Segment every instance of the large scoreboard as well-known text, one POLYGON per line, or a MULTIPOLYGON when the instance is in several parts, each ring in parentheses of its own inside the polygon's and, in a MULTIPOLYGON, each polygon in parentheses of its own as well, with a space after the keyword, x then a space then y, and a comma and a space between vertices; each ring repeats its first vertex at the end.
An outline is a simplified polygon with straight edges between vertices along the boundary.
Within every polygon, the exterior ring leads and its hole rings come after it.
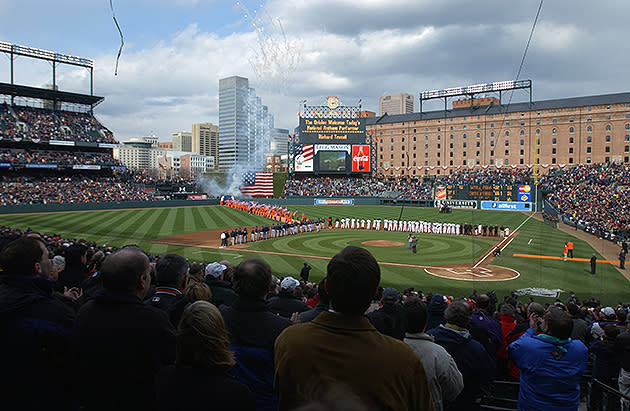
POLYGON ((523 184, 522 185, 516 184, 496 185, 498 184, 479 184, 463 185, 453 184, 445 186, 445 197, 449 200, 463 200, 496 201, 508 201, 531 202, 532 186, 523 184))
POLYGON ((294 171, 300 173, 344 174, 360 173, 371 173, 371 147, 366 141, 366 119, 358 115, 360 111, 356 108, 341 106, 336 96, 329 96, 325 106, 305 106, 305 112, 301 114, 299 129, 293 141, 294 163, 294 171))

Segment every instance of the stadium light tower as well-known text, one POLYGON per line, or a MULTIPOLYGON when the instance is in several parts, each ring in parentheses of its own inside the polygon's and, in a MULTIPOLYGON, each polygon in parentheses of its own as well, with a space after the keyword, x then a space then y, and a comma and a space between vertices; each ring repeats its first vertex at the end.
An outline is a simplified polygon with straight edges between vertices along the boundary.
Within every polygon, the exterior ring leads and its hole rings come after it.
POLYGON ((0 51, 9 54, 10 58, 10 84, 14 86, 14 66, 13 64, 15 56, 23 56, 48 61, 52 63, 52 80, 53 90, 56 90, 56 64, 67 64, 87 68, 90 72, 90 95, 93 95, 93 76, 94 62, 93 60, 54 52, 36 48, 10 44, 6 42, 0 41, 0 51))

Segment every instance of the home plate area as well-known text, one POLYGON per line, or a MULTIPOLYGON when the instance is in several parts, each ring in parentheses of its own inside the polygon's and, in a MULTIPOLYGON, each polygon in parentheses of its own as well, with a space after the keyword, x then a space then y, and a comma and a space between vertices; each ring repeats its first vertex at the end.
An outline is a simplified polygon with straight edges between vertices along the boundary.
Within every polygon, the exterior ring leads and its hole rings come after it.
POLYGON ((451 265, 427 267, 423 270, 432 276, 457 280, 490 281, 502 281, 511 280, 519 277, 520 273, 512 269, 499 266, 489 265, 480 265, 475 268, 470 264, 451 264, 451 265))

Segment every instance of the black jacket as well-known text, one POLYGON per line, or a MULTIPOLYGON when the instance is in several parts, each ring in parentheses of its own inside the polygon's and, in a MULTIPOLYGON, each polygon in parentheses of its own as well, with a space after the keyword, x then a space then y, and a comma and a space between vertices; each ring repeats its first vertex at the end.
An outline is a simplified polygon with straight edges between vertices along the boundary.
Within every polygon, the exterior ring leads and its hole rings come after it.
POLYGON ((404 339, 407 326, 407 317, 403 307, 399 304, 389 304, 385 303, 381 308, 368 314, 367 317, 377 330, 384 334, 400 340, 404 339))
POLYGON ((257 410, 253 395, 247 386, 224 373, 210 370, 175 366, 171 365, 161 370, 158 374, 156 380, 156 409, 167 411, 186 411, 208 409, 238 411, 250 411, 257 410))
POLYGON ((82 403, 87 410, 98 409, 133 409, 138 410, 151 409, 154 397, 154 379, 158 371, 165 366, 174 362, 175 354, 175 330, 164 312, 154 307, 145 304, 132 294, 106 290, 94 299, 86 303, 79 311, 73 332, 73 350, 75 354, 77 371, 81 378, 77 392, 81 394, 82 403))
POLYGON ((83 264, 71 266, 66 266, 64 270, 60 272, 58 278, 55 289, 63 293, 65 287, 70 288, 74 287, 81 288, 82 284, 87 278, 87 270, 83 264))
POLYGON ((290 292, 281 290, 277 297, 272 297, 269 301, 271 305, 270 308, 272 312, 286 318, 290 318, 292 314, 296 312, 301 313, 309 310, 310 309, 304 302, 297 298, 290 292))
POLYGON ((0 276, 0 379, 0 409, 42 409, 69 408, 73 406, 71 397, 67 392, 71 374, 70 338, 75 316, 74 310, 52 296, 54 282, 42 277, 2 274, 0 276))
POLYGON ((189 301, 186 295, 181 293, 181 291, 175 288, 158 286, 155 293, 149 300, 145 300, 145 304, 148 304, 164 311, 168 316, 174 328, 177 328, 184 310, 189 303, 189 301))
POLYGON ((205 278, 205 283, 210 287, 212 294, 212 302, 216 307, 220 307, 222 305, 231 305, 237 296, 236 292, 231 288, 230 284, 226 281, 219 280, 209 277, 205 278))

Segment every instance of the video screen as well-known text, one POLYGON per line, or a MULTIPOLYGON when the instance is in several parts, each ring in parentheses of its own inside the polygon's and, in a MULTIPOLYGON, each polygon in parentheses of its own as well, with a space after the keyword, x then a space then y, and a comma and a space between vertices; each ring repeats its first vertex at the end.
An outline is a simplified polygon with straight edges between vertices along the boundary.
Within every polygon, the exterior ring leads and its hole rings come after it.
POLYGON ((322 172, 326 171, 341 172, 346 171, 346 157, 347 153, 344 151, 319 151, 318 155, 319 157, 319 171, 322 172))

